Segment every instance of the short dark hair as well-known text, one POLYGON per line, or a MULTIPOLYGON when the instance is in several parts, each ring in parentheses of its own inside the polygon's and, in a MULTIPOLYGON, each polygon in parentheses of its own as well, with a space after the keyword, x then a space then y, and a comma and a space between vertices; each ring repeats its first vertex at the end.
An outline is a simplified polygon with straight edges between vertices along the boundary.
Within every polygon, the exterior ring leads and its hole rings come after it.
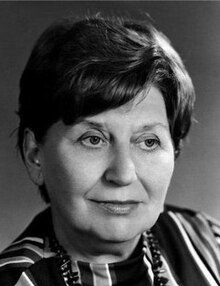
POLYGON ((18 130, 18 146, 23 158, 23 141, 25 128, 31 129, 39 142, 43 140, 49 127, 54 123, 61 120, 67 125, 74 124, 78 118, 96 114, 122 105, 135 98, 138 93, 153 84, 158 87, 163 95, 166 107, 168 119, 176 157, 179 155, 182 141, 188 133, 192 120, 192 114, 195 97, 193 85, 189 75, 185 68, 183 63, 178 54, 171 45, 166 36, 154 28, 151 24, 120 18, 104 18, 100 16, 92 16, 76 22, 72 19, 63 20, 52 25, 39 38, 32 52, 21 78, 20 83, 19 110, 20 124, 18 130))

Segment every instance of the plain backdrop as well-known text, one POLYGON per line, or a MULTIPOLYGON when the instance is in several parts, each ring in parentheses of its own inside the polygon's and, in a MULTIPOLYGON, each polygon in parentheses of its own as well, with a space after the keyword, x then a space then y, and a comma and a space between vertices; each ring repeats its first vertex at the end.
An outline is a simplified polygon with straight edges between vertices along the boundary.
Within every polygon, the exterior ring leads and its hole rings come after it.
POLYGON ((168 193, 167 202, 177 205, 204 211, 220 220, 220 196, 219 192, 220 178, 220 2, 210 1, 175 1, 171 2, 165 1, 125 1, 121 2, 103 1, 75 2, 71 1, 61 2, 56 1, 42 2, 24 1, 10 2, 0 2, 0 131, 0 250, 4 247, 20 233, 38 211, 45 207, 36 189, 29 180, 20 158, 16 152, 16 129, 18 122, 15 112, 17 108, 17 98, 19 91, 19 78, 35 41, 42 31, 52 22, 58 18, 69 16, 79 18, 86 14, 100 12, 104 15, 118 15, 132 16, 133 18, 144 19, 146 12, 150 15, 154 24, 167 35, 182 57, 192 77, 195 86, 197 97, 197 103, 195 111, 196 123, 191 130, 190 136, 180 157, 177 161, 174 176, 168 193))

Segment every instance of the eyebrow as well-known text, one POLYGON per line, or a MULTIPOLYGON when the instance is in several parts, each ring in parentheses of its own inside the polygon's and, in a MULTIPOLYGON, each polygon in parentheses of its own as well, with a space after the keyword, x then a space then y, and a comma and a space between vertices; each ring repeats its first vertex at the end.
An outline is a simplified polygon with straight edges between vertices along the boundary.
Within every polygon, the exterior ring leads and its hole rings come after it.
MULTIPOLYGON (((160 127, 166 130, 167 131, 169 131, 169 127, 168 125, 161 122, 151 122, 151 123, 143 125, 144 126, 137 127, 137 130, 140 131, 148 131, 157 127, 160 127)), ((83 120, 79 122, 79 124, 82 123, 82 124, 87 125, 94 128, 105 129, 105 125, 101 123, 94 121, 86 119, 83 119, 83 120)))
POLYGON ((104 128, 104 124, 98 122, 85 119, 84 119, 77 124, 89 125, 88 126, 90 127, 102 129, 104 128))
POLYGON ((167 130, 168 132, 169 130, 169 126, 166 124, 159 122, 152 122, 152 123, 142 126, 137 130, 141 130, 139 131, 144 130, 146 130, 147 131, 152 129, 156 127, 162 127, 162 128, 167 130))

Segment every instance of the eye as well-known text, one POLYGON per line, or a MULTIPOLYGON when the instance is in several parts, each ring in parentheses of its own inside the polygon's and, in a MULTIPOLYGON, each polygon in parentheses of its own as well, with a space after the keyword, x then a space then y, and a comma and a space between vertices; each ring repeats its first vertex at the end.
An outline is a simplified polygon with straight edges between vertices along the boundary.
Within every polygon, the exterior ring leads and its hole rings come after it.
POLYGON ((139 147, 143 150, 148 151, 152 151, 156 149, 160 144, 160 141, 158 139, 154 138, 148 138, 146 139, 142 140, 144 141, 139 142, 139 147))
POLYGON ((90 135, 81 139, 82 144, 88 147, 94 148, 98 148, 103 146, 106 143, 104 139, 99 136, 95 135, 90 135))
POLYGON ((146 146, 146 147, 150 148, 153 147, 156 142, 156 140, 154 139, 146 139, 144 142, 146 146))
POLYGON ((87 138, 92 145, 98 145, 100 143, 101 139, 100 137, 96 136, 89 136, 91 137, 87 138))

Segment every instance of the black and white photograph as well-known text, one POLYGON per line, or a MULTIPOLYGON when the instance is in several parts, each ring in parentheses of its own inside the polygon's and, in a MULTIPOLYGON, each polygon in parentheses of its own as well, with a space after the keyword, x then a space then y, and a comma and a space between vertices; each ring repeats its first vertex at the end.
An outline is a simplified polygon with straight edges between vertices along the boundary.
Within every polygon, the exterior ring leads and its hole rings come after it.
POLYGON ((220 1, 0 1, 0 220, 0 286, 220 286, 220 1))

